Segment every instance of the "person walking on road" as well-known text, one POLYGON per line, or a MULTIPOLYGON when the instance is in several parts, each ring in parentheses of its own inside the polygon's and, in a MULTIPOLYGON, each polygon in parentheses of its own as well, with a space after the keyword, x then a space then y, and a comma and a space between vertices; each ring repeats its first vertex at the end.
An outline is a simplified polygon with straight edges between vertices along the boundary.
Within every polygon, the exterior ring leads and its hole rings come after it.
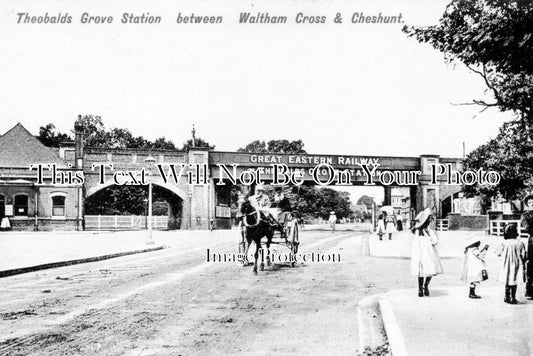
POLYGON ((399 214, 397 215, 396 216, 396 228, 398 232, 404 231, 403 230, 403 220, 401 215, 399 214))
POLYGON ((529 234, 527 247, 526 268, 526 292, 525 297, 533 300, 533 194, 525 196, 524 201, 525 208, 522 215, 521 224, 525 232, 529 234))
POLYGON ((393 212, 391 215, 384 212, 384 217, 385 229, 388 235, 388 239, 392 241, 392 235, 396 230, 396 223, 397 225, 396 217, 393 212))
POLYGON ((489 246, 485 245, 481 250, 479 249, 481 242, 479 238, 473 238, 466 241, 465 252, 465 257, 462 280, 470 284, 469 298, 476 299, 482 298, 476 294, 475 291, 477 285, 481 282, 488 279, 488 275, 484 259, 489 246))
POLYGON ((433 276, 443 273, 442 263, 435 247, 438 242, 438 237, 434 231, 428 227, 432 219, 432 210, 427 208, 419 213, 416 218, 416 223, 412 230, 414 235, 413 240, 411 262, 411 275, 418 277, 418 285, 419 291, 418 296, 421 297, 430 295, 428 287, 433 276))
POLYGON ((335 226, 337 219, 337 218, 334 211, 332 211, 330 212, 330 216, 328 220, 328 221, 330 225, 332 233, 336 232, 335 231, 335 226))
MULTIPOLYGON (((380 214, 378 218, 377 235, 379 236, 379 240, 382 240, 382 237, 385 233, 385 227, 383 214, 380 214)), ((386 214, 385 212, 384 214, 386 214)))
POLYGON ((517 226, 514 224, 509 224, 505 227, 504 234, 504 240, 496 250, 496 255, 501 257, 500 266, 497 280, 500 282, 505 283, 505 295, 504 302, 511 304, 518 304, 516 298, 517 284, 525 282, 525 272, 524 268, 526 253, 524 243, 517 239, 518 235, 517 226))

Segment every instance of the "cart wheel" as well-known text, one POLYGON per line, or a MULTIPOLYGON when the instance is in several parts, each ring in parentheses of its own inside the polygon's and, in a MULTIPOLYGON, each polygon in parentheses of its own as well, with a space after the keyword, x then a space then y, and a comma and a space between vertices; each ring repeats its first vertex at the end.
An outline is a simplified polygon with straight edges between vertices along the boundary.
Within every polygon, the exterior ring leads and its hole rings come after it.
MULTIPOLYGON (((291 242, 291 251, 294 256, 298 251, 299 241, 299 227, 297 223, 298 222, 295 222, 291 230, 292 237, 291 242)), ((296 262, 292 262, 291 265, 293 268, 296 262)))

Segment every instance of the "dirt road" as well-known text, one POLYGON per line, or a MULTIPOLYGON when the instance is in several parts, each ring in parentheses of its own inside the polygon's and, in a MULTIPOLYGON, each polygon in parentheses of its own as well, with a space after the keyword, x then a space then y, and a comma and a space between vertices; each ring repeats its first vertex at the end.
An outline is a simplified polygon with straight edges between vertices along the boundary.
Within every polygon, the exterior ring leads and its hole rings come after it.
POLYGON ((357 303, 366 296, 394 289, 411 287, 414 283, 409 275, 409 262, 404 260, 377 259, 365 256, 363 233, 350 231, 332 233, 315 231, 301 233, 301 252, 340 254, 341 263, 300 263, 292 268, 287 264, 276 264, 255 276, 250 267, 245 268, 231 263, 206 263, 206 249, 219 253, 234 253, 237 246, 235 242, 204 244, 185 249, 172 249, 88 264, 55 269, 1 279, 2 297, 0 301, 0 354, 153 355, 230 354, 355 354, 358 346, 357 303))

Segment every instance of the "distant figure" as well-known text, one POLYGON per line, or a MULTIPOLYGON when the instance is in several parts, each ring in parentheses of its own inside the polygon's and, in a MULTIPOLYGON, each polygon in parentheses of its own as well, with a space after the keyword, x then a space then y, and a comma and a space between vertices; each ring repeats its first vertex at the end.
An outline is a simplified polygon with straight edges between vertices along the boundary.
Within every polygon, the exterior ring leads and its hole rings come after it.
POLYGON ((486 245, 480 250, 481 242, 479 238, 472 238, 467 241, 465 245, 465 256, 462 280, 470 284, 469 298, 476 299, 482 298, 476 294, 475 291, 477 285, 488 279, 487 269, 484 261, 486 252, 490 246, 486 245))
POLYGON ((403 223, 401 215, 398 214, 396 217, 396 223, 397 231, 403 231, 403 223))
MULTIPOLYGON (((384 217, 381 213, 378 217, 377 235, 378 235, 380 240, 382 240, 382 237, 385 233, 384 217)), ((386 214, 385 212, 384 214, 386 214)))
POLYGON ((517 239, 518 235, 517 226, 514 224, 509 224, 505 227, 504 234, 504 240, 495 252, 497 256, 501 257, 499 273, 497 279, 500 282, 505 283, 505 294, 504 303, 517 304, 516 295, 517 285, 524 282, 525 278, 525 268, 526 250, 524 245, 521 241, 517 239))
POLYGON ((396 223, 397 225, 396 216, 393 214, 388 214, 384 212, 384 221, 386 233, 388 234, 388 239, 390 240, 392 239, 392 235, 396 230, 396 223))
POLYGON ((330 216, 328 220, 329 223, 331 228, 331 232, 334 233, 335 231, 335 226, 337 219, 337 218, 334 211, 331 211, 330 214, 330 216))
POLYGON ((413 239, 411 263, 411 274, 418 277, 419 297, 428 296, 430 295, 428 287, 432 277, 438 274, 442 274, 443 270, 440 258, 434 246, 438 243, 438 237, 434 231, 428 227, 432 219, 432 210, 428 208, 419 213, 415 219, 416 223, 412 231, 414 235, 413 239))
POLYGON ((526 298, 533 300, 533 194, 525 196, 524 201, 525 208, 522 215, 521 224, 525 231, 525 232, 529 234, 527 251, 526 264, 527 273, 526 274, 527 279, 526 286, 526 298))

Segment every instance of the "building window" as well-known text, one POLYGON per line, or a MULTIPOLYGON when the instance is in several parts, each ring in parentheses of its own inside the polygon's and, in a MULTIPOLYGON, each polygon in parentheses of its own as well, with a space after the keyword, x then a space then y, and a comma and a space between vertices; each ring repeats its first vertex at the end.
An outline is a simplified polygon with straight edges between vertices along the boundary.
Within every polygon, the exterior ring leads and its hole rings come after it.
POLYGON ((53 196, 52 199, 52 216, 65 216, 65 196, 61 196, 57 195, 59 196, 53 196))
POLYGON ((17 216, 28 216, 28 196, 24 194, 19 194, 21 195, 16 195, 14 198, 14 215, 17 216))

